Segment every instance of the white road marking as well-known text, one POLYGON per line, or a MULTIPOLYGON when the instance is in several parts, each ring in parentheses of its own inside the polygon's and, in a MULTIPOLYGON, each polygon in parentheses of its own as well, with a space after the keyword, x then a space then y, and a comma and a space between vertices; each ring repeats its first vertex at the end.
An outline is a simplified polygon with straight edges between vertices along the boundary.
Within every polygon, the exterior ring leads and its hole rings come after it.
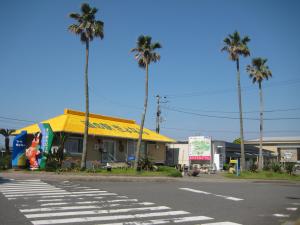
POLYGON ((192 192, 197 193, 208 195, 212 195, 217 197, 221 197, 227 200, 237 201, 241 201, 245 199, 237 198, 235 197, 222 195, 216 194, 211 193, 199 190, 188 188, 179 188, 179 189, 192 192))
POLYGON ((29 187, 31 188, 27 187, 13 188, 8 188, 2 189, 0 188, 1 193, 2 192, 11 191, 23 191, 38 190, 61 190, 63 189, 59 188, 48 186, 50 187, 29 187))
POLYGON ((61 207, 57 207, 41 208, 24 209, 20 209, 20 212, 26 213, 35 212, 47 212, 51 211, 68 210, 72 210, 76 209, 74 210, 81 209, 88 209, 99 208, 99 206, 94 205, 90 205, 88 206, 73 206, 61 207))
POLYGON ((41 204, 42 208, 44 206, 54 206, 61 205, 74 204, 72 202, 68 203, 58 202, 60 203, 56 202, 54 203, 47 203, 41 204))
POLYGON ((213 222, 215 223, 210 223, 200 224, 203 225, 243 225, 241 224, 230 222, 213 222))
POLYGON ((295 211, 299 208, 287 208, 285 209, 291 211, 295 211))
POLYGON ((17 198, 8 198, 8 200, 15 200, 17 198))
POLYGON ((188 191, 196 193, 206 194, 207 195, 211 194, 211 193, 199 190, 197 190, 189 188, 179 188, 179 189, 188 191))
POLYGON ((119 209, 103 210, 99 210, 81 211, 61 212, 50 213, 32 214, 26 214, 24 215, 28 218, 34 218, 53 217, 67 216, 82 215, 90 215, 101 214, 120 213, 124 213, 137 211, 145 211, 150 210, 148 211, 166 210, 171 208, 164 206, 156 206, 158 207, 154 207, 134 208, 129 208, 119 209))
POLYGON ((285 214, 273 214, 273 216, 282 218, 286 218, 290 216, 291 215, 285 214))
POLYGON ((124 215, 105 216, 95 217, 82 217, 76 218, 62 219, 44 220, 40 220, 30 221, 35 225, 55 224, 72 223, 84 222, 99 221, 117 220, 124 219, 134 219, 138 218, 157 217, 166 216, 179 215, 190 214, 189 212, 183 211, 168 211, 168 212, 148 213, 144 214, 124 215))
POLYGON ((41 199, 36 201, 40 202, 51 202, 62 201, 65 199, 41 199))
POLYGON ((4 196, 9 197, 19 197, 38 196, 42 195, 42 196, 59 195, 70 195, 87 194, 94 194, 103 193, 107 193, 107 191, 99 191, 83 192, 68 192, 64 190, 60 190, 62 191, 51 192, 53 191, 46 193, 32 193, 32 192, 29 194, 7 194, 4 196))
MULTIPOLYGON (((40 197, 43 198, 53 198, 68 197, 81 197, 86 196, 84 197, 90 196, 88 197, 100 196, 114 196, 118 194, 112 193, 96 193, 94 194, 78 194, 74 195, 76 194, 63 195, 45 196, 40 197)), ((102 198, 104 197, 100 197, 102 198)))
POLYGON ((36 193, 34 194, 39 193, 50 193, 54 192, 57 193, 59 192, 68 193, 67 191, 61 189, 59 190, 60 189, 56 190, 58 189, 54 190, 48 190, 42 189, 44 190, 39 190, 23 191, 9 191, 1 192, 5 195, 18 194, 29 194, 36 193))
POLYGON ((134 221, 117 223, 101 224, 97 224, 100 225, 149 225, 164 224, 173 222, 176 223, 189 222, 193 221, 210 220, 214 218, 202 216, 196 216, 194 217, 184 217, 180 218, 162 219, 157 220, 139 221, 134 221))

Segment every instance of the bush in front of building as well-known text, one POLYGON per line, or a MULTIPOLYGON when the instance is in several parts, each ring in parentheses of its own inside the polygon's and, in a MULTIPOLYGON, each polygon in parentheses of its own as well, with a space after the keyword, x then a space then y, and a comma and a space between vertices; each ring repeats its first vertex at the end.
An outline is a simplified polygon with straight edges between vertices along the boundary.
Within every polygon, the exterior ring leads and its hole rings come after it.
POLYGON ((11 155, 7 154, 5 154, 1 156, 0 159, 0 170, 5 170, 11 168, 11 155))
POLYGON ((181 172, 176 169, 177 168, 166 166, 158 166, 157 171, 160 172, 164 172, 167 176, 174 177, 182 177, 182 176, 181 172))
POLYGON ((250 172, 255 173, 257 172, 258 168, 257 164, 256 163, 252 163, 254 164, 251 164, 249 168, 250 172))
POLYGON ((264 171, 270 171, 271 169, 271 165, 272 164, 268 163, 264 165, 263 168, 264 171))
POLYGON ((273 162, 271 165, 271 168, 273 172, 277 173, 281 173, 281 164, 277 162, 273 162))
POLYGON ((291 162, 286 162, 285 165, 285 170, 289 175, 293 175, 293 174, 295 171, 296 170, 295 165, 297 163, 291 162))

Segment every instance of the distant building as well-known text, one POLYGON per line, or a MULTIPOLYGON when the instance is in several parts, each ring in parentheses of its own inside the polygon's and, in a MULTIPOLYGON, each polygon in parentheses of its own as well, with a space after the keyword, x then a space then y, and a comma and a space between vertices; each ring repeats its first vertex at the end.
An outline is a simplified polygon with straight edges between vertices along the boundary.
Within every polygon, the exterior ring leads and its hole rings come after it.
MULTIPOLYGON (((211 140, 211 160, 189 160, 189 145, 188 141, 180 141, 175 143, 171 143, 167 144, 166 159, 166 164, 171 165, 178 165, 182 166, 184 165, 190 167, 194 164, 207 165, 214 166, 218 170, 222 170, 225 163, 229 163, 231 159, 240 159, 241 153, 240 144, 236 144, 220 140, 211 140)), ((250 165, 258 160, 259 150, 257 147, 248 145, 245 149, 246 167, 250 168, 250 165)), ((272 156, 272 152, 266 149, 263 149, 263 155, 266 162, 274 159, 274 156, 272 156)))
MULTIPOLYGON (((263 148, 272 151, 272 154, 278 158, 276 159, 280 162, 295 162, 300 161, 300 136, 296 137, 264 137, 263 140, 263 148)), ((251 140, 245 141, 245 145, 259 147, 259 139, 255 139, 251 140)))

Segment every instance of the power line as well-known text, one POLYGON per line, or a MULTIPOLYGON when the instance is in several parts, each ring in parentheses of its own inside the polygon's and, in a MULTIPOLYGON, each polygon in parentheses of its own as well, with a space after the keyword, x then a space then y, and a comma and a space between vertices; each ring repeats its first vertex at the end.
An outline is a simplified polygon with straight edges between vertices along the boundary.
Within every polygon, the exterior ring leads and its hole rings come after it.
MULTIPOLYGON (((178 128, 166 127, 162 127, 162 129, 171 130, 183 131, 192 132, 218 132, 235 133, 239 133, 239 131, 229 130, 212 130, 194 129, 190 129, 178 128)), ((264 133, 296 133, 300 132, 300 130, 268 130, 270 131, 266 130, 268 131, 264 131, 264 133)), ((259 133, 259 131, 245 131, 245 133, 259 133)))
MULTIPOLYGON (((237 114, 240 112, 236 111, 226 111, 210 110, 205 110, 195 109, 191 109, 179 107, 177 107, 177 109, 184 110, 186 110, 198 112, 202 112, 219 113, 233 114, 237 114)), ((265 110, 262 112, 266 113, 281 112, 292 111, 296 111, 300 110, 300 108, 289 108, 285 109, 277 109, 265 110)), ((243 114, 257 113, 261 112, 258 110, 255 110, 251 111, 244 111, 243 114)))
MULTIPOLYGON (((203 114, 192 112, 190 112, 182 110, 175 109, 173 108, 165 107, 166 110, 182 113, 192 115, 203 117, 215 118, 222 119, 226 119, 237 120, 241 119, 237 117, 223 116, 219 116, 213 115, 203 114)), ((300 117, 280 117, 278 118, 264 118, 265 121, 272 120, 272 121, 279 120, 296 120, 300 119, 300 117)), ((247 120, 259 120, 259 118, 245 117, 242 119, 247 120)))
POLYGON ((15 118, 9 117, 0 116, 0 119, 9 120, 21 122, 36 123, 36 121, 34 121, 22 119, 15 118))

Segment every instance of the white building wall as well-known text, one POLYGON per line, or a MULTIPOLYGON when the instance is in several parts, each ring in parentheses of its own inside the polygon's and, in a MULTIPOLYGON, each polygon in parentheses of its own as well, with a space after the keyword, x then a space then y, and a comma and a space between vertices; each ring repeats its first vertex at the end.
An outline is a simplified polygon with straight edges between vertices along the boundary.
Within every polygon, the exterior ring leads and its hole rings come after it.
POLYGON ((173 143, 171 144, 167 144, 168 148, 173 148, 173 149, 177 148, 179 149, 178 160, 178 164, 183 165, 191 166, 189 164, 189 151, 188 146, 190 146, 186 143, 177 143, 173 144, 173 143))

